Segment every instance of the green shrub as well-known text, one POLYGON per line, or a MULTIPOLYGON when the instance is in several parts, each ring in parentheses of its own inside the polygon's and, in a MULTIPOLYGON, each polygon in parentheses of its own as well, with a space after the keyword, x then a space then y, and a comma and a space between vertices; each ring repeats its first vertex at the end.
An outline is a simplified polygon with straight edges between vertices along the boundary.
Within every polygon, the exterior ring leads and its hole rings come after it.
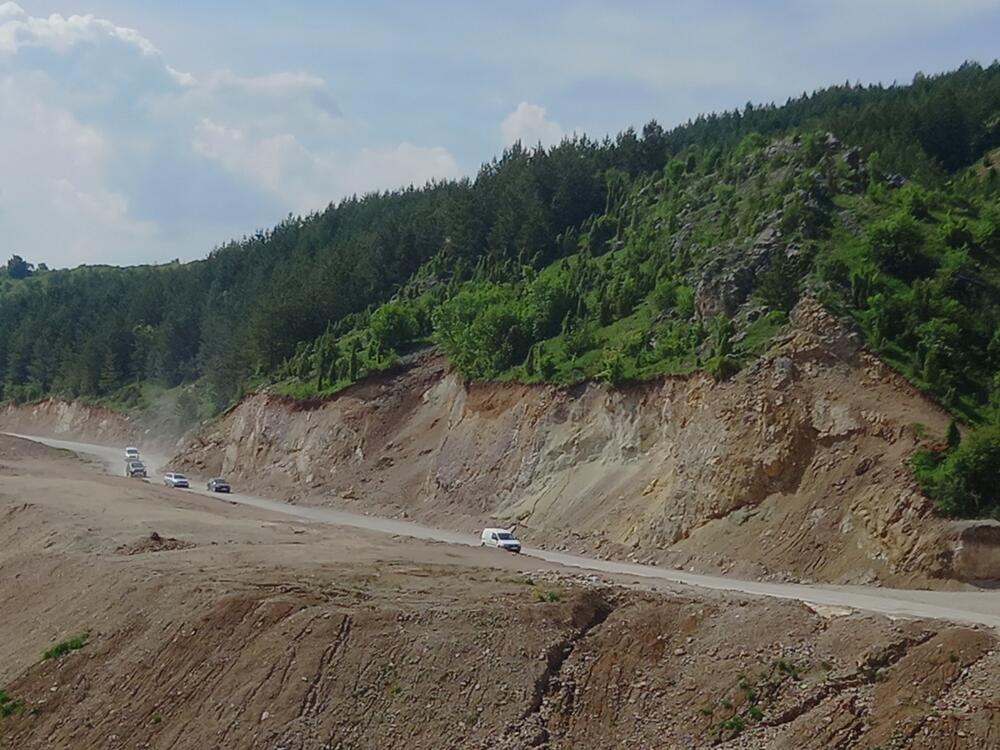
POLYGON ((84 634, 63 641, 56 644, 43 653, 43 659, 47 660, 60 657, 73 651, 81 649, 87 645, 88 639, 88 635, 84 634))
POLYGON ((930 204, 929 197, 926 191, 920 187, 911 183, 899 190, 896 196, 898 202, 900 203, 907 215, 917 220, 925 220, 930 218, 930 204))
POLYGON ((370 334, 380 351, 396 350, 400 345, 418 334, 417 324, 414 316, 408 305, 398 302, 391 302, 380 306, 370 315, 369 328, 370 334))
POLYGON ((5 690, 0 690, 0 718, 7 718, 23 711, 24 705, 23 701, 14 698, 8 695, 5 690))
POLYGON ((619 388, 626 380, 626 365, 624 356, 620 350, 615 349, 605 353, 603 362, 604 367, 598 376, 603 380, 612 388, 619 388))
POLYGON ((953 450, 959 446, 961 442, 961 435, 956 420, 952 419, 950 422, 948 427, 946 440, 949 450, 953 450))
POLYGON ((676 306, 678 285, 674 279, 661 279, 656 285, 650 294, 649 299, 655 311, 660 312, 666 312, 671 310, 676 306))
POLYGON ((915 454, 911 460, 914 476, 926 494, 933 499, 938 510, 945 515, 964 517, 997 516, 1000 512, 1000 427, 989 426, 978 429, 954 447, 944 452, 921 451, 915 454))
POLYGON ((512 287, 484 283, 473 285, 436 309, 433 316, 436 338, 448 356, 465 375, 476 378, 488 378, 524 361, 532 343, 530 336, 530 325, 526 320, 524 306, 520 304, 517 293, 512 287))
POLYGON ((705 364, 705 369, 715 380, 720 381, 726 380, 734 376, 739 370, 739 364, 737 360, 730 356, 713 356, 705 364))
POLYGON ((554 603, 561 601, 561 595, 559 591, 553 590, 544 590, 540 588, 534 588, 532 591, 532 599, 537 602, 554 603))
POLYGON ((755 293, 758 299, 770 308, 786 312, 790 311, 800 297, 799 284, 801 272, 795 259, 789 258, 785 251, 775 252, 769 268, 758 277, 755 293))
POLYGON ((779 659, 775 661, 774 666, 779 673, 789 676, 794 680, 800 680, 800 673, 798 667, 791 661, 784 659, 779 659))
POLYGON ((695 292, 693 287, 685 285, 677 286, 675 304, 675 313, 681 318, 687 320, 693 316, 695 309, 695 292))
POLYGON ((733 716, 720 722, 720 728, 724 731, 731 732, 735 735, 740 734, 745 728, 745 722, 740 716, 733 716))
POLYGON ((927 275, 933 268, 927 257, 923 255, 924 235, 920 224, 907 214, 897 214, 891 217, 869 226, 866 237, 869 253, 879 268, 898 277, 910 279, 927 275))
POLYGON ((592 331, 587 327, 582 327, 567 333, 564 337, 564 343, 566 354, 571 358, 575 358, 580 356, 590 350, 594 345, 594 337, 592 331))

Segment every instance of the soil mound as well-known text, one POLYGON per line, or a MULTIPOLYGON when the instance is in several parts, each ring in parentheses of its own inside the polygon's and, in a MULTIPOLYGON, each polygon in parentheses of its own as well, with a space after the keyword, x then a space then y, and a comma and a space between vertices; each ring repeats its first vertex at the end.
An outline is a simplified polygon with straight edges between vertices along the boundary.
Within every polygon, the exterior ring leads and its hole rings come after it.
POLYGON ((192 548, 194 544, 190 542, 184 541, 171 537, 164 538, 158 533, 154 531, 149 536, 131 544, 123 545, 118 548, 119 553, 127 555, 132 555, 192 548))

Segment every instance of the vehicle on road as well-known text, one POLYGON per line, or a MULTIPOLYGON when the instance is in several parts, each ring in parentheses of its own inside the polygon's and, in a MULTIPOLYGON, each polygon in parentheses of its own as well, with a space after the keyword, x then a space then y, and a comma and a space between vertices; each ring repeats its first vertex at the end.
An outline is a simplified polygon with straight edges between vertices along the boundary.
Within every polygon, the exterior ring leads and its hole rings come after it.
POLYGON ((207 489, 212 492, 231 493, 231 486, 225 479, 220 477, 221 478, 211 478, 207 484, 207 489))
POLYGON ((186 476, 180 473, 169 472, 164 474, 163 481, 164 485, 179 488, 188 488, 190 485, 186 476))
POLYGON ((148 476, 146 466, 140 461, 136 460, 126 461, 125 470, 125 477, 136 477, 145 478, 148 476))
POLYGON ((521 552, 521 544, 514 534, 512 529, 492 528, 485 528, 482 532, 480 545, 495 547, 516 553, 521 552))
POLYGON ((139 450, 135 447, 129 447, 125 448, 124 452, 126 461, 138 461, 140 458, 140 454, 139 450))

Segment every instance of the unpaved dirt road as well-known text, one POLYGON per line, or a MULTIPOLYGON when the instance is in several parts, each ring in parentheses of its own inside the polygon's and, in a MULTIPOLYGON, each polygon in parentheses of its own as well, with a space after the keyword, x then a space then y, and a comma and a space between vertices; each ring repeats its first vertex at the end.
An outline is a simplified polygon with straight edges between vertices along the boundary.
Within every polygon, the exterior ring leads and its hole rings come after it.
MULTIPOLYGON (((0 749, 247 750, 580 750, 627 747, 643 750, 847 750, 980 750, 1000 747, 1000 635, 991 627, 953 625, 940 620, 896 618, 616 574, 593 576, 538 559, 294 517, 287 505, 271 510, 113 476, 89 459, 33 442, 0 437, 0 749), (42 656, 57 644, 68 644, 61 655, 42 656)), ((117 449, 105 454, 117 470, 117 449)))
MULTIPOLYGON (((978 589, 951 592, 925 591, 856 586, 832 586, 758 582, 706 575, 654 566, 623 563, 526 547, 521 554, 561 566, 613 576, 618 580, 629 580, 640 587, 655 590, 658 583, 687 586, 804 602, 815 607, 866 611, 892 617, 940 619, 960 623, 1000 627, 1000 592, 978 589)), ((465 545, 478 545, 478 540, 472 536, 402 521, 326 509, 294 505, 241 493, 233 493, 224 499, 246 506, 303 520, 356 528, 404 537, 465 545)), ((99 459, 112 473, 117 473, 123 464, 123 448, 105 446, 26 435, 11 435, 99 459)), ((144 459, 151 470, 151 481, 159 482, 159 473, 168 469, 163 456, 145 454, 144 459)), ((195 488, 188 491, 219 499, 218 495, 195 488)), ((524 569, 530 570, 532 566, 525 561, 524 569)))

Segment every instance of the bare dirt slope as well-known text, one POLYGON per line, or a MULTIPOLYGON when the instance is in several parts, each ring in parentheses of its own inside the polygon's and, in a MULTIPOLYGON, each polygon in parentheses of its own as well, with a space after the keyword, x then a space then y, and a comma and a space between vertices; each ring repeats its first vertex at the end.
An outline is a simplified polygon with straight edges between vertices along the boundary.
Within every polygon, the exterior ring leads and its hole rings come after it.
POLYGON ((222 502, 104 475, 76 458, 20 441, 0 437, 0 691, 0 747, 19 748, 469 748, 702 748, 1000 748, 997 671, 1000 659, 994 631, 814 611, 800 604, 707 594, 654 594, 574 580, 554 570, 525 574, 514 557, 437 544, 419 545, 363 532, 292 523, 222 502), (44 660, 44 650, 72 636, 84 636, 84 647, 44 660))
POLYGON ((571 389, 498 383, 464 383, 439 359, 427 359, 399 373, 378 375, 324 402, 302 403, 262 394, 249 397, 186 445, 174 463, 196 474, 226 474, 243 486, 303 503, 338 505, 465 530, 480 528, 486 518, 518 525, 527 539, 569 549, 743 576, 917 585, 1000 578, 1000 526, 992 523, 954 524, 937 519, 909 477, 905 461, 922 440, 944 435, 948 417, 877 359, 816 303, 807 300, 796 309, 790 330, 769 355, 731 381, 717 384, 705 375, 668 378, 614 392, 596 383, 571 389))
POLYGON ((23 405, 9 404, 0 407, 0 427, 4 432, 37 434, 55 438, 66 437, 90 440, 104 444, 119 444, 123 446, 147 442, 161 444, 167 441, 151 427, 118 411, 77 401, 67 401, 56 399, 46 399, 41 401, 23 405))

